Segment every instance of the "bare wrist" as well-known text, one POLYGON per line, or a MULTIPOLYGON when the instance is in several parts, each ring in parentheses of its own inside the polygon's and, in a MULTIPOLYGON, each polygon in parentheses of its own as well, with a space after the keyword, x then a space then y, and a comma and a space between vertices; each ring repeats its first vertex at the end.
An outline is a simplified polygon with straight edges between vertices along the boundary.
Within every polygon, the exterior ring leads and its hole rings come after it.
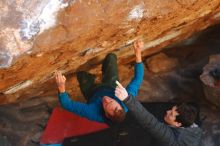
POLYGON ((136 56, 136 63, 138 63, 142 62, 142 57, 140 56, 136 56))
POLYGON ((59 93, 64 93, 65 91, 65 87, 58 87, 59 93))

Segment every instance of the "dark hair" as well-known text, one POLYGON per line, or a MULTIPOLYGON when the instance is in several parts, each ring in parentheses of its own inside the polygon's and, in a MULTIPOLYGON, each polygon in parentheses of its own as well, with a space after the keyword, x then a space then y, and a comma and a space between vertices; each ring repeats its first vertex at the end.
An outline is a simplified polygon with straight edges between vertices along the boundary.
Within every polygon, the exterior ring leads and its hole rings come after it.
POLYGON ((114 116, 108 115, 108 118, 112 120, 114 122, 120 123, 121 122, 125 119, 126 113, 124 110, 115 110, 114 112, 114 116))
POLYGON ((182 103, 181 105, 177 106, 177 111, 179 114, 180 115, 176 116, 176 121, 182 124, 183 127, 188 127, 192 125, 195 121, 198 113, 197 109, 192 105, 188 103, 182 103))

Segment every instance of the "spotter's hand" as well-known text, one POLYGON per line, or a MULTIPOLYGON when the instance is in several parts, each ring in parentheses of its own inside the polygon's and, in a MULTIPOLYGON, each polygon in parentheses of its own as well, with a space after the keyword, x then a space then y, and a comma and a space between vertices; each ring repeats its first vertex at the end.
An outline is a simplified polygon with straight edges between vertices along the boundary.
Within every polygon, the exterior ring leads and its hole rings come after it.
POLYGON ((115 96, 117 97, 122 101, 124 101, 128 96, 127 90, 117 81, 116 82, 117 86, 115 90, 115 96))

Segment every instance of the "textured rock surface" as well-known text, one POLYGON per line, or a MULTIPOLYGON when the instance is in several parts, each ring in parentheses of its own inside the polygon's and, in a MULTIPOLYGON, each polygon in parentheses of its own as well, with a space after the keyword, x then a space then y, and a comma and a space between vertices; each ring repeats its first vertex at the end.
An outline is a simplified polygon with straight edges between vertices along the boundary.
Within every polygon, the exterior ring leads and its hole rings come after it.
POLYGON ((38 97, 36 97, 18 104, 14 104, 2 105, 0 108, 0 115, 1 113, 0 122, 0 139, 4 140, 9 145, 4 145, 4 143, 1 143, 0 145, 9 146, 38 146, 40 141, 40 138, 45 127, 50 114, 51 110, 53 106, 47 103, 57 103, 57 99, 52 101, 50 97, 41 99, 38 97))
POLYGON ((177 58, 169 58, 166 54, 162 53, 159 53, 159 54, 149 58, 146 62, 147 66, 151 72, 156 73, 163 72, 167 72, 178 66, 178 62, 177 58))
POLYGON ((220 61, 220 56, 219 54, 217 55, 213 55, 209 57, 209 63, 203 68, 203 72, 200 77, 201 81, 203 82, 204 90, 206 97, 207 101, 208 100, 220 108, 220 87, 219 89, 220 66, 219 59, 220 61))
MULTIPOLYGON (((219 138, 220 134, 220 121, 219 108, 208 102, 205 97, 199 76, 202 72, 202 68, 209 62, 209 55, 220 54, 220 26, 216 26, 212 28, 199 35, 198 34, 187 40, 177 43, 170 48, 165 48, 162 52, 170 58, 177 58, 179 63, 179 67, 167 72, 154 73, 145 68, 145 77, 138 96, 139 100, 146 102, 169 101, 194 101, 198 103, 201 109, 202 118, 205 118, 202 125, 203 133, 203 142, 205 146, 219 146, 220 144, 219 138)), ((22 102, 4 105, 0 105, 0 142, 9 143, 14 146, 34 146, 39 145, 39 140, 52 108, 57 105, 57 99, 47 95, 53 95, 55 91, 54 81, 48 80, 41 90, 36 87, 29 91, 30 93, 37 90, 45 96, 37 96, 22 102), (43 88, 45 91, 41 92, 43 88)), ((75 75, 70 72, 67 76, 67 89, 75 100, 83 100, 82 96, 79 90, 75 75)), ((97 57, 97 58, 90 60, 90 62, 79 67, 79 69, 90 69, 89 71, 97 75, 97 82, 100 82, 101 72, 101 67, 99 63, 102 58, 97 57)), ((132 65, 119 65, 120 79, 123 85, 127 84, 133 74, 132 65)), ((156 57, 159 54, 155 54, 156 57)))
MULTIPOLYGON (((204 29, 209 26, 220 22, 220 0, 171 0, 167 1, 143 0, 126 1, 122 0, 116 1, 111 1, 99 0, 95 1, 65 0, 51 0, 35 1, 14 0, 8 1, 4 0, 0 2, 0 14, 1 18, 0 25, 1 28, 0 33, 0 93, 0 103, 8 103, 17 101, 21 99, 44 94, 49 91, 48 85, 52 85, 55 83, 51 80, 54 71, 58 69, 67 74, 72 73, 82 68, 87 70, 98 63, 106 53, 114 51, 118 54, 120 63, 127 63, 133 60, 132 50, 130 47, 133 41, 138 38, 143 38, 145 43, 144 56, 160 51, 163 47, 176 41, 185 39, 196 32, 204 29)), ((51 87, 54 91, 55 86, 51 86, 51 87)), ((52 95, 56 92, 51 92, 52 95)))

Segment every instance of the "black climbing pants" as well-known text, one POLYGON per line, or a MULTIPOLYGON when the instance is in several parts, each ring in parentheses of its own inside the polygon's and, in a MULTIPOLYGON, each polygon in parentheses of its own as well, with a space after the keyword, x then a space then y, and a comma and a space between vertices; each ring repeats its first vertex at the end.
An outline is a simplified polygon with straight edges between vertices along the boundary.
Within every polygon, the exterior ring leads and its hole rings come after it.
POLYGON ((82 93, 86 99, 88 101, 91 96, 92 96, 94 91, 99 87, 103 86, 107 86, 115 89, 116 85, 115 81, 119 79, 118 74, 117 57, 115 54, 111 53, 109 53, 105 58, 102 65, 102 82, 99 84, 95 84, 95 75, 89 73, 84 71, 81 71, 77 73, 77 79, 79 83, 80 89, 82 93))

